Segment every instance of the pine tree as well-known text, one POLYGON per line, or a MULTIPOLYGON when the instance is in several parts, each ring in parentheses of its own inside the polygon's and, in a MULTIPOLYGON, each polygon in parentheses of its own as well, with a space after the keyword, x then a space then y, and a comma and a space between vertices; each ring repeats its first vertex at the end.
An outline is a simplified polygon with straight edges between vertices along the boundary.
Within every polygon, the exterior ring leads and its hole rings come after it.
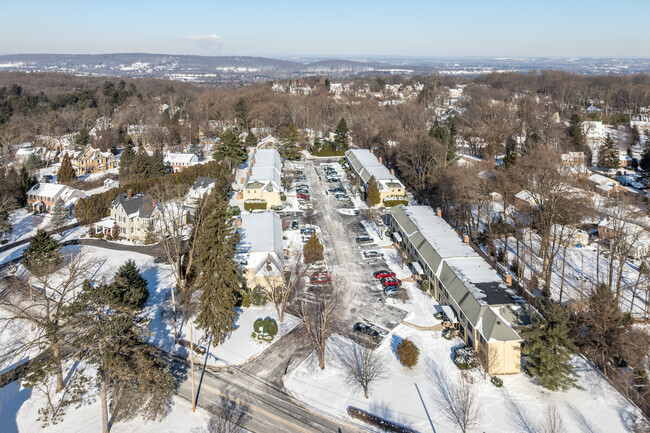
POLYGON ((159 177, 163 176, 168 173, 167 167, 164 162, 164 158, 162 152, 157 149, 149 158, 149 162, 148 177, 159 177))
POLYGON ((45 275, 50 273, 57 269, 62 262, 62 257, 60 251, 61 245, 43 229, 39 229, 35 235, 31 238, 29 246, 25 250, 23 257, 23 263, 29 271, 36 275, 45 275))
POLYGON ((234 161, 239 165, 246 161, 247 157, 247 153, 243 146, 240 138, 236 131, 231 129, 228 129, 221 134, 219 138, 219 142, 216 148, 214 159, 220 161, 226 159, 230 159, 234 161))
POLYGON ((570 330, 563 310, 560 304, 548 302, 541 311, 542 317, 535 317, 531 326, 523 332, 525 343, 522 347, 522 352, 526 358, 526 370, 532 375, 538 379, 540 385, 553 391, 565 391, 576 385, 576 376, 570 362, 572 357, 576 352, 574 344, 569 335, 570 330))
POLYGON ((646 143, 641 159, 639 162, 639 166, 644 172, 646 178, 650 178, 650 141, 649 139, 646 143))
POLYGON ((331 83, 329 79, 327 78, 325 78, 325 80, 324 84, 326 88, 327 91, 329 91, 331 86, 331 83))
POLYGON ((131 165, 135 157, 135 153, 132 145, 128 144, 123 151, 120 156, 119 163, 119 180, 125 184, 129 178, 131 165))
POLYGON ((570 120, 570 124, 567 132, 570 138, 573 150, 578 151, 582 151, 584 148, 584 143, 585 141, 583 132, 581 126, 581 120, 579 115, 576 113, 571 115, 570 120))
POLYGON ((67 182, 76 179, 76 175, 69 156, 67 152, 65 152, 63 157, 60 168, 57 174, 57 181, 60 183, 67 182))
POLYGON ((20 171, 20 189, 19 193, 18 200, 20 206, 25 206, 27 203, 27 193, 37 182, 35 176, 23 165, 20 171))
POLYGON ((367 188, 366 201, 369 207, 373 207, 377 205, 381 202, 380 194, 378 184, 374 176, 370 177, 367 188))
POLYGON ((241 284, 237 266, 233 259, 236 252, 236 247, 239 241, 239 237, 227 212, 227 203, 215 190, 207 198, 206 209, 210 210, 208 215, 204 217, 200 234, 197 240, 197 260, 198 268, 204 270, 198 277, 197 286, 201 288, 201 292, 199 300, 198 315, 196 319, 197 326, 213 336, 213 345, 221 344, 232 330, 236 314, 234 310, 238 298, 237 294, 241 288, 241 284))
POLYGON ((318 238, 315 234, 312 234, 308 241, 305 245, 303 249, 304 261, 307 265, 324 259, 323 251, 323 247, 318 238))
POLYGON ((96 368, 96 375, 88 377, 82 371, 74 375, 69 390, 78 397, 99 384, 103 432, 108 433, 109 410, 114 422, 129 420, 139 414, 146 420, 159 420, 167 414, 173 394, 173 377, 153 346, 149 345, 143 338, 148 332, 148 322, 137 315, 136 311, 124 307, 120 300, 113 297, 115 293, 111 287, 103 284, 93 286, 87 285, 67 310, 67 320, 74 329, 72 347, 84 355, 84 360, 90 365, 96 368))
POLYGON ((129 169, 129 175, 126 180, 126 182, 135 182, 146 179, 150 176, 150 163, 151 161, 147 152, 142 147, 135 155, 129 169))
POLYGON ((335 133, 334 144, 337 150, 347 150, 348 144, 348 136, 349 130, 346 122, 344 118, 341 118, 335 130, 334 135, 335 133))
POLYGON ((598 286, 589 299, 586 312, 581 317, 582 332, 580 334, 580 343, 591 356, 592 360, 601 368, 616 357, 623 353, 624 335, 634 322, 630 314, 621 312, 614 294, 609 286, 603 283, 598 286))
POLYGON ((599 149, 598 162, 599 167, 609 170, 619 168, 620 164, 619 152, 619 148, 615 145, 613 140, 608 133, 604 143, 599 149))
POLYGON ((58 198, 53 207, 51 215, 52 217, 52 225, 57 228, 62 226, 67 220, 68 216, 68 211, 62 199, 58 198))
POLYGON ((253 147, 257 146, 258 141, 258 137, 257 139, 256 135, 249 131, 246 137, 245 142, 245 146, 248 147, 253 147))
POLYGON ((118 270, 115 275, 113 284, 110 286, 114 291, 113 298, 123 305, 135 310, 141 310, 149 296, 149 291, 147 285, 147 280, 141 275, 140 271, 133 260, 127 260, 118 270))
POLYGON ((91 140, 91 137, 87 128, 85 127, 84 127, 74 136, 73 141, 76 145, 85 146, 89 144, 91 140))

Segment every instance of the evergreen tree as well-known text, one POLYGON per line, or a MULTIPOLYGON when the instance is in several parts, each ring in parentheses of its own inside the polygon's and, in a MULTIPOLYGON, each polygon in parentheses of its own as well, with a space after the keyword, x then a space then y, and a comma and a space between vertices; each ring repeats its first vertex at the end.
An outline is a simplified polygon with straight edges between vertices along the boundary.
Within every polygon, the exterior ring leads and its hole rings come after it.
POLYGON ((542 317, 534 317, 532 325, 523 332, 525 343, 522 347, 522 352, 526 359, 526 370, 532 375, 537 378, 541 386, 554 391, 560 390, 565 391, 574 386, 576 382, 576 377, 570 361, 576 350, 573 342, 569 335, 570 331, 567 320, 561 305, 553 302, 547 302, 541 311, 542 317))
POLYGON ((329 91, 331 86, 331 83, 329 79, 327 78, 325 78, 325 80, 324 84, 326 88, 327 91, 329 91))
POLYGON ((31 238, 29 246, 25 250, 23 257, 23 263, 28 270, 34 274, 39 276, 48 274, 57 269, 62 262, 62 257, 60 251, 60 244, 54 239, 43 229, 39 229, 35 235, 31 238))
POLYGON ((380 194, 378 184, 374 176, 370 177, 367 187, 366 200, 368 206, 373 207, 377 205, 381 202, 380 194))
POLYGON ((74 136, 73 141, 76 145, 85 146, 89 144, 91 140, 91 137, 87 128, 85 127, 84 127, 74 136))
POLYGON ((277 137, 281 140, 280 153, 281 157, 290 160, 300 160, 301 156, 300 149, 297 144, 300 140, 300 134, 294 122, 291 122, 289 125, 281 129, 277 137))
POLYGON ((167 167, 164 162, 164 158, 162 152, 158 149, 149 157, 148 166, 149 164, 148 173, 148 177, 159 177, 163 176, 168 173, 167 167))
POLYGON ((312 234, 308 241, 305 245, 303 249, 304 261, 307 265, 324 259, 323 251, 323 247, 318 238, 315 234, 312 234))
POLYGON ((639 162, 639 166, 644 172, 646 178, 650 178, 650 141, 649 139, 646 143, 641 159, 639 162))
POLYGON ((586 312, 580 318, 579 342, 591 356, 592 360, 601 368, 624 352, 624 336, 634 322, 630 314, 621 312, 617 301, 610 287, 603 283, 598 286, 589 299, 586 312))
POLYGON ((33 153, 31 154, 30 154, 25 162, 25 165, 30 172, 34 172, 34 171, 43 167, 44 167, 44 162, 41 157, 33 153))
POLYGON ((609 170, 616 169, 620 167, 619 148, 614 144, 613 140, 608 133, 604 143, 599 149, 598 162, 599 167, 609 170))
POLYGON ((36 177, 23 165, 20 171, 20 194, 18 200, 20 206, 25 206, 27 202, 27 193, 37 182, 36 177))
POLYGON ((348 138, 349 130, 346 122, 344 118, 341 118, 335 130, 334 135, 335 133, 334 144, 337 150, 341 149, 346 150, 348 145, 348 138))
POLYGON ((132 164, 135 157, 135 153, 131 144, 127 144, 123 152, 121 153, 119 161, 119 180, 124 183, 126 183, 130 176, 130 169, 132 164))
POLYGON ((217 145, 214 157, 217 161, 228 159, 235 161, 239 165, 246 161, 248 155, 245 149, 243 148, 241 140, 238 134, 235 130, 229 129, 220 134, 219 141, 217 145))
POLYGON ((67 152, 63 156, 62 162, 57 174, 57 180, 59 183, 68 182, 72 180, 76 179, 76 174, 71 162, 70 158, 67 152))
POLYGON ((258 137, 257 139, 256 135, 249 131, 246 137, 245 142, 245 146, 248 147, 253 147, 257 146, 258 141, 258 137))
POLYGON ((581 121, 580 117, 577 113, 571 114, 569 127, 567 132, 569 136, 572 146, 573 150, 577 151, 581 151, 584 147, 585 141, 584 135, 581 126, 581 121))
POLYGON ((126 182, 136 182, 148 178, 150 174, 150 164, 151 160, 147 152, 142 147, 135 155, 129 169, 129 175, 126 180, 126 182))
POLYGON ((90 365, 96 368, 96 374, 87 377, 82 371, 74 375, 69 390, 78 397, 99 384, 102 418, 103 432, 108 432, 109 411, 114 423, 134 418, 138 413, 146 420, 158 420, 166 415, 170 406, 174 388, 173 377, 153 346, 149 345, 143 338, 148 334, 148 322, 137 315, 136 311, 124 307, 120 300, 114 298, 115 292, 111 287, 103 284, 92 286, 88 284, 67 310, 66 318, 74 329, 72 347, 84 355, 84 360, 90 365))
POLYGON ((249 110, 245 100, 241 98, 234 104, 234 112, 240 127, 244 130, 248 130, 248 114, 249 110))
POLYGON ((196 140, 191 144, 190 148, 190 152, 197 156, 197 157, 200 162, 203 158, 203 151, 198 140, 196 140))
POLYGON ((237 315, 234 310, 238 300, 237 294, 241 288, 241 284, 237 266, 233 259, 236 252, 236 247, 239 241, 239 236, 232 223, 227 210, 227 201, 215 190, 207 197, 206 209, 209 209, 209 214, 205 216, 202 224, 197 247, 197 260, 198 268, 204 270, 197 278, 197 286, 201 288, 201 292, 199 300, 198 315, 196 319, 197 326, 213 336, 213 345, 221 344, 232 330, 234 321, 237 315))
POLYGON ((52 225, 57 228, 63 226, 67 220, 68 216, 68 211, 62 199, 58 198, 53 207, 51 215, 52 217, 52 225))
POLYGON ((121 304, 129 308, 136 310, 141 310, 149 296, 149 291, 147 285, 147 280, 141 275, 140 271, 133 260, 127 260, 118 270, 115 275, 113 284, 110 286, 114 291, 112 297, 121 304))

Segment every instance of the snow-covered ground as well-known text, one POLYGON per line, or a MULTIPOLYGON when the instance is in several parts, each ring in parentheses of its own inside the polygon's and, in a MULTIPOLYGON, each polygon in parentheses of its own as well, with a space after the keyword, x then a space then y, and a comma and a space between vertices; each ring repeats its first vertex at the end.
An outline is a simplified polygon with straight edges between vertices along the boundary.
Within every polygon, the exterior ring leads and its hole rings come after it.
MULTIPOLYGON (((17 432, 26 433, 42 431, 42 424, 37 421, 39 409, 45 406, 46 402, 45 397, 37 390, 24 388, 16 381, 0 389, 0 430, 4 433, 12 433, 17 432)), ((196 428, 199 432, 206 428, 211 414, 199 407, 194 414, 190 403, 174 395, 170 412, 165 418, 157 422, 145 421, 139 416, 129 421, 116 423, 111 426, 111 433, 130 432, 172 433, 181 432, 189 432, 196 428)), ((69 407, 62 422, 54 425, 49 425, 45 431, 49 433, 81 433, 101 431, 101 407, 99 401, 98 391, 92 390, 82 405, 69 407)))
MULTIPOLYGON (((452 361, 453 349, 463 344, 460 339, 447 340, 441 337, 441 332, 420 331, 400 324, 387 336, 376 350, 377 355, 383 358, 388 368, 386 377, 371 385, 369 399, 365 399, 361 391, 353 389, 348 385, 336 355, 339 345, 351 343, 339 336, 332 337, 328 343, 325 370, 320 370, 313 353, 285 379, 285 384, 294 396, 316 410, 337 417, 347 419, 346 407, 354 406, 423 432, 445 432, 460 431, 458 426, 448 415, 443 394, 445 387, 454 387, 462 374, 452 361), (395 352, 397 346, 403 338, 408 338, 418 346, 420 353, 418 364, 411 370, 401 366, 395 352)), ((535 384, 534 380, 523 374, 503 376, 504 386, 498 389, 476 369, 471 371, 472 387, 476 392, 479 414, 477 426, 469 430, 489 433, 538 431, 547 407, 553 405, 559 412, 568 432, 618 432, 629 431, 631 419, 640 412, 622 396, 596 371, 581 358, 574 358, 574 364, 582 389, 572 389, 566 392, 550 392, 535 384)))
POLYGON ((3 238, 8 240, 8 242, 16 242, 34 235, 38 229, 51 229, 51 216, 48 214, 40 214, 34 215, 33 213, 21 208, 10 212, 9 216, 9 220, 12 226, 12 229, 10 233, 6 233, 3 238))

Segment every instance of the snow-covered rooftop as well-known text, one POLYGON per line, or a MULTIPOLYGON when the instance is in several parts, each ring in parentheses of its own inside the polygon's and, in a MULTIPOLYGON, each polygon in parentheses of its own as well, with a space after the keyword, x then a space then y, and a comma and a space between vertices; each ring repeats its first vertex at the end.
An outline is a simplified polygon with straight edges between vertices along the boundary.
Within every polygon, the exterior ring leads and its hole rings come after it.
POLYGON ((283 269, 283 236, 281 218, 276 214, 270 211, 261 213, 249 213, 241 215, 242 224, 239 229, 240 237, 240 243, 238 247, 239 253, 245 255, 247 263, 246 268, 254 268, 256 274, 263 273, 267 273, 263 265, 269 261, 273 264, 274 269, 271 273, 281 273, 283 269))
POLYGON ((274 149, 258 149, 251 157, 251 173, 246 184, 253 182, 260 182, 264 186, 270 182, 270 183, 274 184, 274 188, 279 190, 281 186, 281 175, 282 165, 279 153, 274 149))
POLYGON ((414 223, 425 238, 442 258, 464 257, 479 256, 467 243, 464 243, 454 229, 442 218, 436 215, 432 208, 428 206, 404 206, 404 211, 414 223))

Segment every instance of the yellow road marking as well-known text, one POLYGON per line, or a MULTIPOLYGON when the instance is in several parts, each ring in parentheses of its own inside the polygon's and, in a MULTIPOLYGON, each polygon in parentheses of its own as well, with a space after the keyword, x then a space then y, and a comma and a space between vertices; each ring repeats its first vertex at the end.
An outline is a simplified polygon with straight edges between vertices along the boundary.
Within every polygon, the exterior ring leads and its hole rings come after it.
POLYGON ((305 429, 297 425, 275 415, 270 413, 267 411, 232 397, 228 395, 223 393, 207 384, 202 384, 201 386, 209 390, 238 404, 248 407, 253 410, 267 416, 284 424, 292 427, 305 433, 311 433, 311 431, 305 429))

